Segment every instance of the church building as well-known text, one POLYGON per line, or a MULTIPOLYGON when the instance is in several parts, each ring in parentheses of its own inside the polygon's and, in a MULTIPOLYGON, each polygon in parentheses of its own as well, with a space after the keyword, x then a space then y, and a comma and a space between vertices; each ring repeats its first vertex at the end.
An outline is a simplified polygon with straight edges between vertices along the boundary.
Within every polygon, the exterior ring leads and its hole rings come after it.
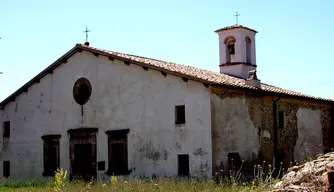
POLYGON ((251 165, 264 161, 276 166, 282 163, 284 167, 328 151, 334 146, 331 141, 333 124, 332 119, 333 100, 304 94, 263 83, 257 75, 256 48, 256 30, 240 25, 232 25, 215 31, 218 35, 220 64, 212 64, 219 66, 219 72, 210 71, 165 61, 95 48, 88 43, 78 44, 9 96, 0 103, 0 129, 2 133, 0 144, 0 172, 5 178, 27 180, 53 177, 58 167, 66 169, 70 180, 80 177, 86 179, 103 179, 115 175, 131 177, 200 176, 212 178, 217 171, 231 169, 231 162, 238 164, 242 161, 251 165))

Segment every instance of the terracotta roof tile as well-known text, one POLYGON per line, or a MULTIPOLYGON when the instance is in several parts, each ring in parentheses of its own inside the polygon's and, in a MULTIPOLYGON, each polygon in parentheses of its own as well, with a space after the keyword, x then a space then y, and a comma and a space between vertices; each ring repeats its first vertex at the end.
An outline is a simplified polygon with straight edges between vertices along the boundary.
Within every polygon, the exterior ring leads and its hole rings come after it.
POLYGON ((154 66, 160 69, 176 73, 176 75, 192 77, 196 78, 197 80, 201 80, 210 83, 214 84, 227 85, 235 87, 264 91, 267 92, 282 94, 293 96, 301 97, 319 100, 330 101, 334 101, 334 100, 325 98, 318 97, 301 93, 270 85, 261 82, 261 89, 256 88, 245 84, 245 80, 225 74, 217 72, 205 70, 190 66, 154 59, 138 56, 111 51, 90 47, 84 46, 86 45, 81 45, 81 46, 93 51, 93 49, 107 54, 111 56, 115 56, 120 57, 134 61, 151 66, 154 66))
POLYGON ((254 32, 257 33, 257 31, 248 27, 242 25, 236 24, 234 25, 229 26, 222 28, 221 28, 215 31, 216 32, 228 30, 240 28, 246 29, 254 32))
POLYGON ((81 44, 78 44, 70 50, 61 57, 54 62, 9 96, 0 103, 0 108, 4 108, 6 104, 12 101, 15 101, 15 98, 22 93, 28 91, 29 87, 37 83, 45 76, 53 72, 53 70, 64 63, 74 54, 79 51, 85 50, 96 54, 96 53, 110 57, 118 59, 143 66, 153 69, 194 80, 208 84, 217 85, 222 85, 258 91, 268 92, 272 93, 311 99, 328 102, 333 102, 334 100, 325 98, 317 97, 285 89, 262 83, 260 89, 255 87, 250 86, 246 84, 244 79, 237 78, 229 75, 197 68, 195 67, 154 59, 111 51, 100 49, 85 45, 81 44))

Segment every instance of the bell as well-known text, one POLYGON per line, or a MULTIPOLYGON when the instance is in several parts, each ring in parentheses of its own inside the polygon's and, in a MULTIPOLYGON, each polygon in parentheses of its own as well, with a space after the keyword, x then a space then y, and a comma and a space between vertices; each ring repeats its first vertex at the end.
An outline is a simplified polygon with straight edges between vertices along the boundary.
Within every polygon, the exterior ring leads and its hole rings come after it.
POLYGON ((231 55, 234 55, 235 53, 235 48, 234 44, 230 44, 232 45, 229 45, 229 51, 231 55))

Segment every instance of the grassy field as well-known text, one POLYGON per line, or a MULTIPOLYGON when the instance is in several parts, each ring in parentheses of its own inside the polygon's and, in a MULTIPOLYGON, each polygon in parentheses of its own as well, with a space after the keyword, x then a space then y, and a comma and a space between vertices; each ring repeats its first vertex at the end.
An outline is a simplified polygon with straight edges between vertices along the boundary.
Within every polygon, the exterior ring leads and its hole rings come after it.
POLYGON ((217 192, 227 192, 252 191, 259 192, 268 190, 270 186, 273 182, 263 182, 263 180, 258 180, 258 182, 253 182, 249 184, 232 182, 222 182, 222 184, 216 184, 213 180, 185 179, 181 180, 169 179, 132 179, 128 181, 115 177, 111 177, 109 181, 87 182, 79 182, 79 181, 68 183, 66 182, 67 172, 63 170, 59 170, 53 179, 49 181, 40 182, 36 181, 27 182, 13 181, 0 181, 0 191, 8 191, 29 192, 27 191, 36 192, 40 191, 47 192, 63 192, 67 191, 72 192, 87 192, 91 191, 94 192, 111 191, 116 192, 120 191, 129 192, 146 192, 156 191, 179 192, 217 192))
POLYGON ((218 192, 226 192, 249 191, 264 191, 265 187, 246 186, 242 186, 238 185, 234 186, 217 185, 210 181, 176 181, 164 179, 165 180, 135 180, 129 181, 101 182, 91 183, 75 182, 66 184, 62 189, 55 189, 55 187, 52 183, 45 185, 41 185, 35 182, 27 183, 8 183, 0 188, 1 191, 29 191, 33 192, 42 191, 48 192, 63 191, 72 191, 70 192, 80 191, 84 192, 89 191, 95 192, 110 191, 119 191, 132 192, 136 191, 141 192, 148 191, 157 191, 178 192, 187 191, 218 192))

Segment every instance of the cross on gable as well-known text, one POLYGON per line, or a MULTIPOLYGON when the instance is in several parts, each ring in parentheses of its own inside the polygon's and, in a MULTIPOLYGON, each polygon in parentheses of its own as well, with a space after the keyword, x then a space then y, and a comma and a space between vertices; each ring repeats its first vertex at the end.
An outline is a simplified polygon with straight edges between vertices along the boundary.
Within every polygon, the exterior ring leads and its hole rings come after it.
POLYGON ((88 32, 90 32, 90 29, 89 31, 86 25, 86 30, 83 32, 86 33, 86 42, 88 42, 88 32))

